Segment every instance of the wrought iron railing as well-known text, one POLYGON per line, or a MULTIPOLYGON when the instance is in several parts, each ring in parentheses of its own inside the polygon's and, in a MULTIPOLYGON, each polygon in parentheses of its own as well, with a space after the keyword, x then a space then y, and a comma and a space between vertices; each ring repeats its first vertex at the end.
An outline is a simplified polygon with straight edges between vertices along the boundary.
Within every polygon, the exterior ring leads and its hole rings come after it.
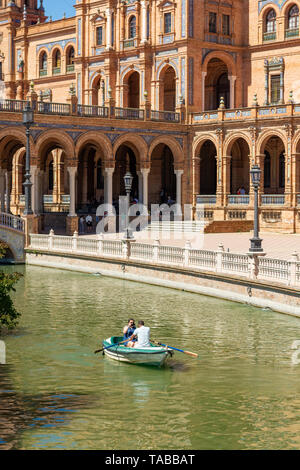
POLYGON ((143 120, 144 120, 144 110, 136 108, 124 108, 116 107, 115 110, 115 118, 120 119, 143 120))
POLYGON ((287 29, 285 32, 285 36, 286 38, 297 37, 299 36, 299 28, 295 28, 291 29, 287 29))
POLYGON ((70 115, 70 105, 68 104, 63 103, 43 102, 38 102, 37 105, 35 112, 39 113, 40 114, 46 114, 65 115, 70 115))
POLYGON ((263 36, 263 40, 266 41, 276 40, 276 32, 265 32, 263 36))
POLYGON ((41 77, 47 76, 48 72, 47 69, 40 69, 39 74, 40 78, 41 77))
POLYGON ((78 106, 78 115, 83 116, 99 117, 106 118, 108 117, 108 108, 103 106, 80 105, 79 105, 78 106))
POLYGON ((180 120, 180 114, 176 112, 168 111, 157 111, 153 110, 152 112, 151 110, 151 119, 152 121, 171 122, 177 122, 177 124, 180 120))
POLYGON ((26 101, 20 100, 0 100, 0 111, 15 112, 21 112, 25 109, 26 101))

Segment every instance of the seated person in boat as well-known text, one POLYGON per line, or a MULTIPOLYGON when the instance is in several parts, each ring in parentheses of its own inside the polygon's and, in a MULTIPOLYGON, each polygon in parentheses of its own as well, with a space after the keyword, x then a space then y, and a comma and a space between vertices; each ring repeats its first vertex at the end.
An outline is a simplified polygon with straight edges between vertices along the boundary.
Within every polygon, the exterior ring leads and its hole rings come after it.
MULTIPOLYGON (((136 329, 136 328, 134 320, 132 318, 128 320, 128 322, 127 326, 124 327, 123 332, 123 337, 124 341, 130 339, 134 333, 136 329)), ((125 343, 125 346, 128 346, 129 344, 130 343, 125 343)), ((136 341, 135 339, 134 341, 136 341)))
POLYGON ((144 348, 151 347, 150 340, 150 328, 145 326, 143 321, 142 320, 138 322, 138 327, 134 332, 129 343, 127 343, 129 347, 144 348), (133 342, 135 337, 137 338, 137 342, 133 342))

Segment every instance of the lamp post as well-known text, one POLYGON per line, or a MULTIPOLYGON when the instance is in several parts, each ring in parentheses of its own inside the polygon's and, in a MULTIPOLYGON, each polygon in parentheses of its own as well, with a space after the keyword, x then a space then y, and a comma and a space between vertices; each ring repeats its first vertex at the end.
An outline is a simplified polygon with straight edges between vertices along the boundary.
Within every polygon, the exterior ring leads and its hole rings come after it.
POLYGON ((28 101, 24 110, 23 111, 23 123, 26 128, 26 158, 25 177, 25 181, 23 184, 25 188, 25 207, 23 215, 27 216, 28 215, 32 215, 33 213, 31 206, 31 190, 32 184, 30 178, 31 177, 30 172, 30 128, 34 123, 34 114, 33 110, 30 106, 30 104, 28 101))
POLYGON ((259 165, 254 165, 250 171, 251 178, 255 196, 254 203, 254 235, 252 239, 250 239, 251 243, 250 250, 248 250, 252 253, 259 253, 263 252, 262 243, 262 239, 259 238, 259 226, 258 203, 258 190, 260 185, 261 171, 259 165))
POLYGON ((131 175, 130 171, 127 171, 124 177, 125 191, 126 189, 127 199, 127 204, 126 223, 126 238, 132 238, 132 237, 129 230, 129 216, 128 211, 129 213, 130 199, 130 195, 132 186, 133 178, 132 173, 131 175))

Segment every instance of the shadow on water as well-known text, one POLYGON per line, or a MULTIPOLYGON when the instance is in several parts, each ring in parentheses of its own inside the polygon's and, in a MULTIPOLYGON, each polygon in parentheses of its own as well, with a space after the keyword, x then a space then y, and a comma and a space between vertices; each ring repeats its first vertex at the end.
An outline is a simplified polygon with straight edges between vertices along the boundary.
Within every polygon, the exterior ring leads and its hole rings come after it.
POLYGON ((31 428, 57 428, 66 425, 71 421, 74 414, 89 406, 91 399, 84 395, 63 393, 43 394, 32 395, 19 393, 14 390, 10 379, 10 375, 13 371, 11 366, 0 366, 0 450, 13 450, 21 448, 20 443, 21 437, 23 432, 31 428))

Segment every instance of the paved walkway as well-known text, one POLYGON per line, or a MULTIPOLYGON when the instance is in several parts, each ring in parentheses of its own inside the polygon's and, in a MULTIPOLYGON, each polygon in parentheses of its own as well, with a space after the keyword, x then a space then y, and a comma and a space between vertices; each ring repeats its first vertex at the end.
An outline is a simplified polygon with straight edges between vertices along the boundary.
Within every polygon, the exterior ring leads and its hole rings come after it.
MULTIPOLYGON (((142 243, 153 243, 155 239, 160 239, 161 245, 184 246, 188 239, 191 243, 192 248, 198 249, 217 250, 220 243, 224 244, 224 250, 236 253, 244 253, 248 252, 250 244, 249 240, 252 236, 253 232, 245 233, 231 233, 209 234, 188 233, 182 234, 173 234, 154 234, 150 232, 137 232, 135 235, 136 240, 142 243)), ((300 234, 288 234, 260 233, 260 237, 263 239, 262 246, 268 257, 283 259, 289 260, 294 252, 298 252, 300 260, 300 234)), ((123 238, 123 234, 107 234, 104 238, 119 240, 123 238)), ((85 235, 83 236, 95 238, 95 235, 85 235)))

